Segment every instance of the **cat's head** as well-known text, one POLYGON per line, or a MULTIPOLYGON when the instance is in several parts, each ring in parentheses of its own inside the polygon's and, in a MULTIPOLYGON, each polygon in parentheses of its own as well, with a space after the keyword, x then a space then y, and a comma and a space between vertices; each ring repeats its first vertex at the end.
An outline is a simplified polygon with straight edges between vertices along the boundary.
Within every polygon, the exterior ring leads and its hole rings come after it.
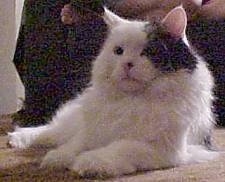
POLYGON ((173 74, 177 72, 184 71, 188 74, 196 67, 196 60, 190 52, 186 38, 185 33, 187 22, 187 17, 183 8, 180 5, 168 13, 161 23, 153 25, 149 22, 131 21, 124 19, 105 9, 104 19, 109 28, 109 33, 101 52, 94 64, 92 81, 94 85, 102 87, 107 87, 113 90, 115 89, 127 93, 140 93, 149 87, 155 80, 159 79, 165 75, 173 74))

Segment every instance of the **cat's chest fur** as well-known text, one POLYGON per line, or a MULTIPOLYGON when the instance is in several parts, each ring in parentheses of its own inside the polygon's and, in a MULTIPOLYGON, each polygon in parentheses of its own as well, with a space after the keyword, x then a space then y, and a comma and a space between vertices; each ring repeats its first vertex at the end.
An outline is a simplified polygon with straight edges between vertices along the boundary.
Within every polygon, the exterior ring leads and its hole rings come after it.
POLYGON ((89 141, 96 141, 89 145, 100 146, 105 145, 111 142, 116 141, 121 139, 138 140, 149 142, 156 140, 160 136, 164 135, 167 130, 173 133, 178 131, 182 134, 182 127, 186 128, 182 125, 184 124, 176 122, 179 116, 173 111, 169 105, 163 102, 159 103, 157 99, 155 100, 148 100, 143 97, 134 97, 128 96, 121 99, 105 99, 101 96, 96 96, 94 100, 90 101, 87 105, 88 105, 88 109, 84 111, 84 121, 92 121, 85 124, 86 128, 85 130, 89 141), (181 127, 181 130, 180 130, 176 127, 181 127), (149 140, 151 137, 151 141, 149 140))

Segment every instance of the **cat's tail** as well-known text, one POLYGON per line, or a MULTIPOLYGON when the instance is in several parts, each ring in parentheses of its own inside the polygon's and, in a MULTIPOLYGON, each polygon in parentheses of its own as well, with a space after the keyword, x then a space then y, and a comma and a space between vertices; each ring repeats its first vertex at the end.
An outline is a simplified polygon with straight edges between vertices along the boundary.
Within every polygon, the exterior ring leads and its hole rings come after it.
POLYGON ((224 153, 219 151, 214 151, 206 149, 204 146, 200 145, 188 145, 187 148, 187 158, 185 159, 185 163, 197 163, 204 162, 216 159, 220 156, 221 153, 224 153))

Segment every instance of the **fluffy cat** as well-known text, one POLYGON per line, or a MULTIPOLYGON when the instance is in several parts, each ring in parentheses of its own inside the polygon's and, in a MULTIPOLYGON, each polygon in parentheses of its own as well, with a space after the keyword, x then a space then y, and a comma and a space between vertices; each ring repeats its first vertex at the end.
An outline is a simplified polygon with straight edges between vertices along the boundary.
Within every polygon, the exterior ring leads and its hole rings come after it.
POLYGON ((186 38, 185 32, 187 21, 186 13, 180 5, 168 13, 161 23, 154 25, 148 22, 126 20, 105 9, 104 19, 109 28, 109 33, 102 50, 94 63, 92 74, 92 85, 79 97, 65 104, 57 113, 50 124, 35 128, 17 128, 13 133, 9 133, 10 140, 9 142, 13 147, 26 148, 32 145, 47 144, 57 145, 56 149, 49 151, 43 160, 41 166, 66 167, 77 172, 82 176, 95 174, 100 175, 106 174, 112 176, 117 176, 131 173, 141 170, 149 170, 175 166, 189 163, 206 161, 218 156, 218 152, 207 151, 198 141, 201 135, 210 128, 213 122, 213 116, 211 109, 213 98, 212 92, 213 86, 213 79, 204 61, 191 49, 186 38))

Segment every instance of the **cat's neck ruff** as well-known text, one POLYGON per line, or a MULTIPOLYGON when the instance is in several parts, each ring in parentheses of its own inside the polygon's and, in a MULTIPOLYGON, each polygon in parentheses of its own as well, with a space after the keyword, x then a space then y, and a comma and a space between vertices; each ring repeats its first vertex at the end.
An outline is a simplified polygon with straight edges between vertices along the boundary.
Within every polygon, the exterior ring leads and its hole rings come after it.
POLYGON ((111 85, 104 85, 98 86, 94 84, 93 89, 97 93, 107 100, 110 101, 121 101, 124 99, 130 99, 147 100, 150 102, 154 101, 161 102, 169 102, 175 99, 176 97, 176 100, 181 100, 185 97, 191 94, 190 90, 194 85, 194 81, 192 81, 193 75, 189 73, 185 70, 181 70, 181 71, 174 73, 167 74, 166 76, 162 74, 156 75, 158 76, 154 78, 151 83, 148 83, 145 88, 139 90, 134 92, 129 92, 122 91, 117 88, 116 88, 111 85))

